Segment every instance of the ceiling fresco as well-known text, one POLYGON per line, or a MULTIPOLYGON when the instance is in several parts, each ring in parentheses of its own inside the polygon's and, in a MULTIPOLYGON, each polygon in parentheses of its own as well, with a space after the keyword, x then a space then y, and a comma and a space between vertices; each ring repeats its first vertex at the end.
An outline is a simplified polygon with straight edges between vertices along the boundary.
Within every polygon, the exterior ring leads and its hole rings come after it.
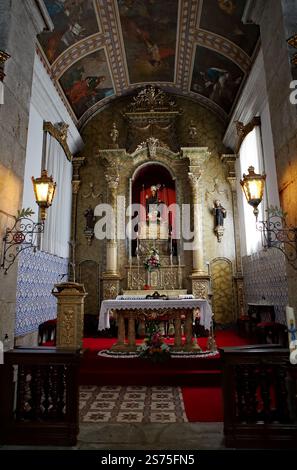
POLYGON ((114 95, 114 90, 104 49, 96 52, 84 57, 73 65, 64 73, 59 82, 64 92, 78 119, 83 115, 86 110, 105 98, 114 95))
POLYGON ((174 70, 176 50, 178 15, 178 0, 155 1, 139 0, 118 0, 120 19, 129 75, 131 83, 148 82, 174 82, 174 70))
POLYGON ((44 0, 54 25, 54 31, 40 34, 38 51, 62 98, 80 128, 87 120, 113 97, 131 93, 141 85, 152 83, 159 87, 177 94, 190 97, 213 111, 227 124, 233 109, 239 89, 247 77, 252 65, 259 38, 258 26, 241 22, 246 0, 44 0))
POLYGON ((258 39, 259 31, 257 25, 244 25, 241 21, 244 11, 246 0, 238 0, 234 1, 226 0, 204 0, 200 18, 199 27, 225 37, 234 43, 242 49, 248 54, 252 54, 258 39))
POLYGON ((51 63, 64 51, 77 42, 99 31, 93 0, 44 0, 47 9, 54 25, 54 32, 44 33, 39 36, 39 40, 43 48, 50 63, 51 63))
POLYGON ((243 71, 233 62, 226 57, 216 52, 201 46, 197 46, 196 51, 192 79, 191 90, 208 98, 218 104, 228 114, 232 106, 244 75, 243 71))

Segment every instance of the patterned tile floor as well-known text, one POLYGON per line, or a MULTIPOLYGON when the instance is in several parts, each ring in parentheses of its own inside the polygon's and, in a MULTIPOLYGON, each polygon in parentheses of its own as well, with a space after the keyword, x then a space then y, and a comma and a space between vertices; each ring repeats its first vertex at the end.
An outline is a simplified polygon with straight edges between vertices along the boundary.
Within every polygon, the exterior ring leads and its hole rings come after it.
POLYGON ((99 387, 95 386, 82 386, 80 389, 80 421, 86 423, 183 423, 188 421, 186 416, 181 389, 179 387, 159 386, 154 387, 138 386, 103 386, 99 387))

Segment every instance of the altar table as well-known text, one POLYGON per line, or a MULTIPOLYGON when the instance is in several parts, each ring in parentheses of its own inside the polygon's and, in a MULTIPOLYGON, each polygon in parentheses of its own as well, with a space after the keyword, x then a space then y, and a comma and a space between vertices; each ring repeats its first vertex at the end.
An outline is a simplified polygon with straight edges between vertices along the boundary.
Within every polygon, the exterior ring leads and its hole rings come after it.
POLYGON ((99 317, 99 330, 103 330, 110 327, 109 316, 111 311, 116 313, 118 324, 118 340, 116 344, 113 348, 119 350, 136 350, 135 327, 135 322, 137 319, 144 320, 158 320, 162 321, 162 318, 171 319, 175 320, 175 330, 174 347, 177 349, 183 349, 187 350, 192 348, 192 333, 193 311, 199 307, 200 313, 200 323, 205 329, 210 330, 212 318, 212 311, 208 301, 204 299, 173 299, 169 300, 143 299, 124 299, 122 300, 106 300, 102 302, 99 317), (185 317, 185 334, 186 340, 184 345, 182 345, 181 328, 182 315, 185 317), (128 344, 125 344, 125 318, 128 318, 128 344))

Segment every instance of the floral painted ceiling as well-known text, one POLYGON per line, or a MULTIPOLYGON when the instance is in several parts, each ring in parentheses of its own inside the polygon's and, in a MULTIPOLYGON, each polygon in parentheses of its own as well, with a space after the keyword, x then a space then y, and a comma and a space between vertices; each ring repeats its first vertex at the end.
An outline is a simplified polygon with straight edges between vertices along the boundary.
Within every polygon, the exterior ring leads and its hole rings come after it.
POLYGON ((252 24, 243 24, 241 20, 244 12, 246 0, 44 0, 54 26, 53 32, 44 32, 39 36, 40 52, 46 65, 75 121, 81 126, 96 112, 113 98, 130 93, 135 89, 152 83, 166 91, 190 97, 212 110, 227 122, 239 92, 250 70, 259 37, 258 27, 252 24))

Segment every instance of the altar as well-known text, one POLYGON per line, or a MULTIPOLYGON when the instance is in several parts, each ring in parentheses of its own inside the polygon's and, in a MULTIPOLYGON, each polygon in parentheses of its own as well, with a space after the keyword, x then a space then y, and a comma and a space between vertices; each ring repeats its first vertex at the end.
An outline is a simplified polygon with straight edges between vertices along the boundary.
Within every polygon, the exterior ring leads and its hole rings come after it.
POLYGON ((165 318, 174 320, 174 349, 188 351, 195 348, 192 339, 193 311, 199 307, 200 313, 200 324, 210 331, 212 322, 212 311, 209 302, 203 299, 184 298, 182 299, 143 299, 123 298, 114 300, 106 300, 102 302, 99 317, 99 325, 98 329, 102 330, 110 328, 110 323, 109 319, 111 310, 116 317, 118 325, 118 337, 117 342, 112 348, 119 351, 136 351, 136 331, 135 326, 136 320, 147 321, 163 321, 165 318), (181 334, 182 316, 185 320, 185 344, 182 343, 182 332, 181 334), (125 319, 128 319, 128 343, 125 343, 126 332, 125 329, 125 319))

